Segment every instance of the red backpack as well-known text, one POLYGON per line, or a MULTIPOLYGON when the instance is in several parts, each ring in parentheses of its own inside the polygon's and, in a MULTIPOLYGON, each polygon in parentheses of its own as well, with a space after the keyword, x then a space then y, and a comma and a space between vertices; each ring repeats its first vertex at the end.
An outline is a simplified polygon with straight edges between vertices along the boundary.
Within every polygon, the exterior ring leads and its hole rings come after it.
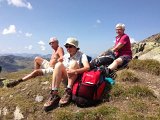
POLYGON ((95 104, 99 101, 103 99, 102 98, 104 92, 107 85, 107 82, 103 79, 105 79, 105 75, 104 77, 102 70, 98 68, 99 69, 94 69, 90 71, 86 72, 83 73, 81 80, 79 80, 75 81, 74 85, 73 86, 72 95, 72 99, 77 105, 77 106, 81 107, 85 107, 94 105, 95 104))

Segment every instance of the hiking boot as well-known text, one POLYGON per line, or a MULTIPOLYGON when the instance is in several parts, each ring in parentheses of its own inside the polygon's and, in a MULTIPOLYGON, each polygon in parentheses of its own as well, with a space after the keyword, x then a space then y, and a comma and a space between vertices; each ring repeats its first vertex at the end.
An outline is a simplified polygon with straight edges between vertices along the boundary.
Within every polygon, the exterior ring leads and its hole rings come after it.
POLYGON ((18 80, 12 81, 6 84, 7 87, 13 87, 17 85, 24 80, 20 79, 18 80))
POLYGON ((60 98, 57 91, 51 91, 51 93, 48 100, 47 101, 44 105, 44 110, 47 112, 57 107, 59 102, 60 98))
POLYGON ((72 94, 72 90, 69 88, 67 88, 64 93, 64 94, 61 99, 60 98, 59 105, 60 107, 68 104, 71 102, 72 94))

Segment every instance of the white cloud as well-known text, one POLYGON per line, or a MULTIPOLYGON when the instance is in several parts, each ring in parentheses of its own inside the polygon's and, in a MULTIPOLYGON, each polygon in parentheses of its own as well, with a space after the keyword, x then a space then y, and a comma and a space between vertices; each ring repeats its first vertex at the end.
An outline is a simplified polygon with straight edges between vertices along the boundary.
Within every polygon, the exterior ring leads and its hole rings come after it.
POLYGON ((46 49, 45 46, 41 45, 43 46, 40 46, 42 51, 46 51, 44 50, 46 49))
POLYGON ((43 41, 39 41, 38 44, 41 45, 45 45, 45 44, 43 41))
POLYGON ((99 25, 101 22, 101 20, 97 19, 96 21, 99 25))
POLYGON ((16 29, 15 25, 10 25, 9 27, 4 29, 2 33, 3 35, 16 33, 16 29))
POLYGON ((29 9, 30 11, 32 9, 32 5, 28 2, 25 0, 7 0, 9 5, 12 5, 18 7, 24 7, 29 9))
POLYGON ((30 46, 27 46, 24 48, 30 50, 34 47, 32 45, 28 45, 30 46))
POLYGON ((30 33, 25 33, 26 38, 27 37, 31 37, 33 35, 30 33))
POLYGON ((98 24, 101 24, 101 20, 99 19, 97 19, 95 25, 94 23, 93 27, 96 28, 100 25, 98 24))
POLYGON ((136 43, 137 41, 136 42, 134 38, 130 38, 130 42, 132 43, 136 43))
POLYGON ((39 44, 42 51, 44 51, 46 49, 45 44, 43 41, 39 41, 38 44, 39 44))

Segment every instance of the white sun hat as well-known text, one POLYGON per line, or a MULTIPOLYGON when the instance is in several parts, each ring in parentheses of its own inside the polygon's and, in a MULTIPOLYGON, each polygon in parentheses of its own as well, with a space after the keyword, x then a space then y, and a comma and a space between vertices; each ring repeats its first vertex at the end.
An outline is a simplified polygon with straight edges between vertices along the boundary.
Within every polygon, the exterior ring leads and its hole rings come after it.
POLYGON ((66 46, 68 44, 75 46, 76 48, 80 48, 78 46, 79 43, 77 39, 78 38, 70 37, 68 39, 67 37, 66 43, 64 45, 66 46))

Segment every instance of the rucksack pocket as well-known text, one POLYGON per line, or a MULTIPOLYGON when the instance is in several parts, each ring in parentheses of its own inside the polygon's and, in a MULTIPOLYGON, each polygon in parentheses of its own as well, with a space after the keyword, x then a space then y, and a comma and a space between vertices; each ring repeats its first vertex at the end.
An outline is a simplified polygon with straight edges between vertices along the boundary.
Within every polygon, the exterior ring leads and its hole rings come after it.
POLYGON ((77 103, 75 104, 79 107, 83 107, 81 108, 85 107, 89 107, 95 104, 95 101, 89 100, 83 97, 78 96, 74 95, 72 95, 72 99, 74 103, 77 103))
POLYGON ((83 83, 81 84, 80 84, 79 88, 77 92, 78 92, 77 95, 81 97, 85 97, 84 98, 92 100, 93 99, 96 87, 94 84, 83 83))

